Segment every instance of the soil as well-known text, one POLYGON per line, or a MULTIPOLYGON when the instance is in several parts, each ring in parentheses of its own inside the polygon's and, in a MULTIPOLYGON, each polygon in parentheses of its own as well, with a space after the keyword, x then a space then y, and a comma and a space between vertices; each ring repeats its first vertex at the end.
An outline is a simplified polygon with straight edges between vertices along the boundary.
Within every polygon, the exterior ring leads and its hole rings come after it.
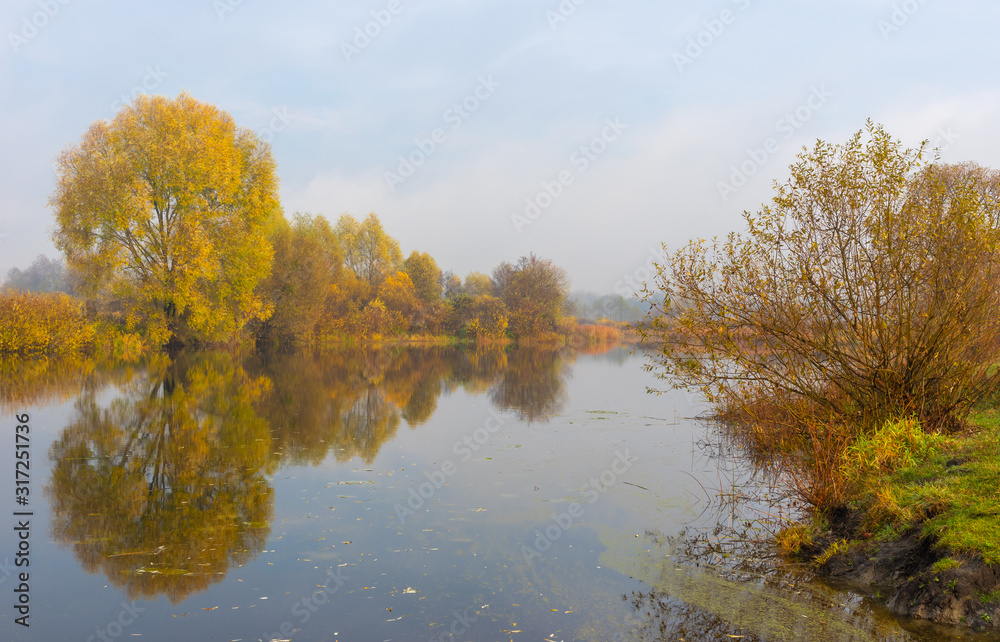
MULTIPOLYGON (((1000 632, 1000 567, 987 565, 979 556, 957 553, 937 547, 933 538, 924 534, 917 525, 897 540, 887 542, 865 541, 855 542, 845 551, 834 554, 817 569, 820 574, 861 585, 885 601, 887 608, 898 615, 930 621, 938 624, 967 626, 977 631, 1000 632), (961 564, 935 573, 932 566, 943 558, 949 558, 961 564)), ((859 537, 860 515, 844 514, 836 516, 834 530, 802 553, 815 560, 833 542, 845 539, 852 542, 859 537)))

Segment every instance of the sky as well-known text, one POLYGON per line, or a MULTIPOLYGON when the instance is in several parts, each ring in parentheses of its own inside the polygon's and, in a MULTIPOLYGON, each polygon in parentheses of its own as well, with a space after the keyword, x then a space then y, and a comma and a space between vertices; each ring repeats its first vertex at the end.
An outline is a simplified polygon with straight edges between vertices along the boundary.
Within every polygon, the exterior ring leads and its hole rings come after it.
POLYGON ((361 218, 374 211, 404 252, 429 252, 444 269, 463 276, 533 252, 568 270, 575 290, 624 293, 646 278, 661 249, 742 229, 744 210, 755 211, 772 197, 774 181, 784 181, 797 154, 817 140, 842 143, 871 119, 912 148, 927 139, 946 162, 970 161, 1000 169, 999 3, 994 0, 685 1, 615 0, 362 0, 356 1, 152 0, 3 0, 0 14, 0 273, 30 264, 36 255, 59 256, 50 238, 55 219, 47 203, 55 185, 54 159, 98 120, 109 119, 139 92, 173 97, 183 91, 218 106, 271 142, 280 175, 283 211, 361 218))

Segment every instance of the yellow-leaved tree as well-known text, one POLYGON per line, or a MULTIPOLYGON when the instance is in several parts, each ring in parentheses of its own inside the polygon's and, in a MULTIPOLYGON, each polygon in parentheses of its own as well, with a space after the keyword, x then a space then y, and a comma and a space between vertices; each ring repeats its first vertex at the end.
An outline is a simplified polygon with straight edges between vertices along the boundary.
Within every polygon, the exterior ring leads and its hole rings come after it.
POLYGON ((271 271, 272 249, 266 238, 269 223, 280 216, 275 166, 269 145, 249 129, 238 127, 228 113, 183 93, 176 98, 140 95, 111 120, 93 123, 79 143, 64 150, 57 160, 57 189, 49 201, 58 221, 53 239, 80 280, 79 291, 90 300, 122 315, 128 324, 143 326, 152 344, 231 341, 249 320, 266 318, 271 310, 254 288, 271 271))

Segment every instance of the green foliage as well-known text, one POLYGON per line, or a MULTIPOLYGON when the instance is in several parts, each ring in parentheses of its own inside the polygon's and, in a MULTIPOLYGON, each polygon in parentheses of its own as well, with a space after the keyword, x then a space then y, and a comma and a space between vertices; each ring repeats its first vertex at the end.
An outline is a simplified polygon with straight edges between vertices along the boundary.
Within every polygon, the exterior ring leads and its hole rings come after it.
POLYGON ((945 557, 934 563, 931 570, 934 574, 938 574, 948 570, 957 568, 961 566, 962 562, 949 557, 945 557))
POLYGON ((843 460, 844 476, 850 479, 863 479, 889 473, 921 463, 944 443, 943 436, 926 433, 916 418, 887 420, 883 425, 870 434, 861 434, 846 451, 843 460))
POLYGON ((978 431, 959 436, 924 435, 913 429, 898 431, 899 425, 907 422, 894 422, 871 438, 863 438, 865 446, 856 450, 868 453, 864 456, 854 455, 854 472, 865 476, 853 479, 856 495, 852 502, 855 509, 865 515, 864 530, 879 539, 890 540, 917 525, 934 538, 937 546, 959 552, 979 554, 989 564, 1000 564, 1000 502, 996 482, 1000 477, 1000 429, 996 421, 995 409, 977 416, 978 431), (889 448, 889 435, 895 432, 899 441, 911 443, 905 449, 891 445, 892 452, 873 457, 880 444, 889 448))

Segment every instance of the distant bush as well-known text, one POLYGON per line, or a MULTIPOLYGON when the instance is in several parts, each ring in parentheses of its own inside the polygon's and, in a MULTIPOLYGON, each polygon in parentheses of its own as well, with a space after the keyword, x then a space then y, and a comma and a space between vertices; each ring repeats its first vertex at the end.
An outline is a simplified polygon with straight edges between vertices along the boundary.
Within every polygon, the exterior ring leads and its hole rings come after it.
POLYGON ((80 351, 89 347, 95 336, 94 327, 87 320, 83 303, 67 295, 60 293, 37 294, 12 290, 0 292, 0 354, 65 354, 80 351))

